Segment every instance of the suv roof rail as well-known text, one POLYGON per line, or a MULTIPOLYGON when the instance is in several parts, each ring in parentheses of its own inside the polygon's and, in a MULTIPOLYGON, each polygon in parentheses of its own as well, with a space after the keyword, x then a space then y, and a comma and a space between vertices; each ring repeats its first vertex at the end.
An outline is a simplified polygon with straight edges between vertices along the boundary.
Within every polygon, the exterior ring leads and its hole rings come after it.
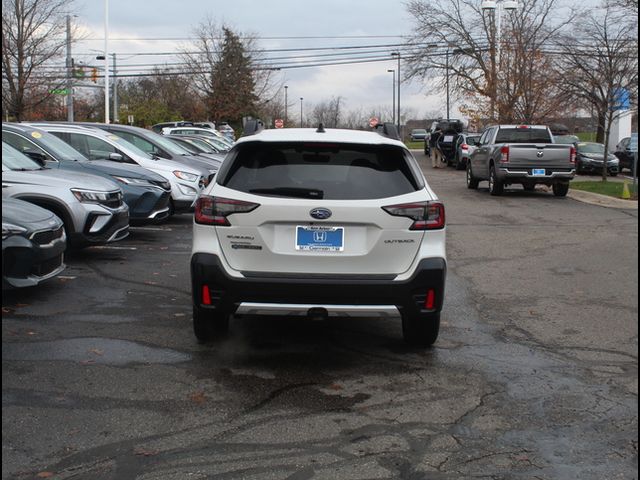
POLYGON ((265 129, 265 123, 258 119, 252 119, 247 121, 244 127, 244 131, 243 136, 248 136, 256 134, 265 129))
POLYGON ((383 123, 379 123, 375 128, 377 133, 383 136, 396 140, 400 140, 400 136, 397 127, 394 123, 388 122, 383 123))

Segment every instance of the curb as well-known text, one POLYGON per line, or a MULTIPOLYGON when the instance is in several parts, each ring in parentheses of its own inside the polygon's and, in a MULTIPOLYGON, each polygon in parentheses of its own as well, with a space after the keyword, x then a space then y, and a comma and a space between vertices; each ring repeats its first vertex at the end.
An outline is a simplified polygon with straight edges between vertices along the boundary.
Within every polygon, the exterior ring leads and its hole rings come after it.
POLYGON ((568 197, 580 202, 610 208, 634 210, 638 210, 638 201, 618 199, 599 194, 577 190, 570 189, 567 195, 568 197))

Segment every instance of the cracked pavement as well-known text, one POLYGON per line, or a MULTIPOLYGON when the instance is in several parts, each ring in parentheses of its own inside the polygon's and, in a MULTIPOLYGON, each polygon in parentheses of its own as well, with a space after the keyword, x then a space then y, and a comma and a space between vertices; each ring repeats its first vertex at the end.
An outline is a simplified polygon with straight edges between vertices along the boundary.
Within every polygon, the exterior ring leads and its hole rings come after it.
POLYGON ((419 154, 429 182, 447 206, 449 271, 440 338, 433 349, 413 349, 402 344, 399 321, 357 319, 316 322, 270 318, 235 318, 230 337, 213 345, 199 346, 192 335, 188 262, 191 243, 191 218, 184 214, 159 227, 132 229, 131 237, 110 247, 88 249, 70 256, 64 275, 40 288, 3 294, 3 479, 181 480, 186 479, 254 480, 489 479, 588 480, 637 479, 638 211, 615 210, 554 197, 546 192, 527 193, 516 187, 501 198, 466 189, 463 172, 431 169, 419 154))

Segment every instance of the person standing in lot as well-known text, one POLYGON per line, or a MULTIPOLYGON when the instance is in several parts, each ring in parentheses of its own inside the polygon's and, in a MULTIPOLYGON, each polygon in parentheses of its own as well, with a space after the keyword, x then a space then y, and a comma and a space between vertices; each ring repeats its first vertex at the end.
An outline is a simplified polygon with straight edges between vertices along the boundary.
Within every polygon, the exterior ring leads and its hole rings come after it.
POLYGON ((443 166, 442 159, 442 155, 440 150, 438 146, 438 142, 442 135, 442 132, 440 128, 437 128, 431 135, 429 140, 430 146, 430 153, 432 165, 433 168, 440 168, 443 166))

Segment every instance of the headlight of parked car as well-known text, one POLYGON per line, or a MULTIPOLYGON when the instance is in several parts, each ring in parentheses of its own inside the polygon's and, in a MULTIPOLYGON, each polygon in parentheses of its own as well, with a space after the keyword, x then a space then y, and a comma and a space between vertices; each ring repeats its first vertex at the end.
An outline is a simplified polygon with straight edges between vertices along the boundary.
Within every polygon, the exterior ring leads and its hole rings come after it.
POLYGON ((83 203, 87 203, 106 204, 110 199, 111 195, 107 192, 100 192, 88 190, 78 189, 70 189, 79 202, 83 203))
POLYGON ((181 171, 173 171, 173 174, 180 179, 192 182, 196 182, 198 180, 199 176, 195 174, 190 173, 181 171))
POLYGON ((114 174, 113 178, 122 183, 129 185, 147 186, 151 186, 152 184, 148 181, 144 179, 140 179, 127 177, 115 176, 114 174))
POLYGON ((7 238, 12 235, 19 235, 24 233, 28 230, 20 226, 9 223, 2 222, 2 238, 3 240, 7 238))

